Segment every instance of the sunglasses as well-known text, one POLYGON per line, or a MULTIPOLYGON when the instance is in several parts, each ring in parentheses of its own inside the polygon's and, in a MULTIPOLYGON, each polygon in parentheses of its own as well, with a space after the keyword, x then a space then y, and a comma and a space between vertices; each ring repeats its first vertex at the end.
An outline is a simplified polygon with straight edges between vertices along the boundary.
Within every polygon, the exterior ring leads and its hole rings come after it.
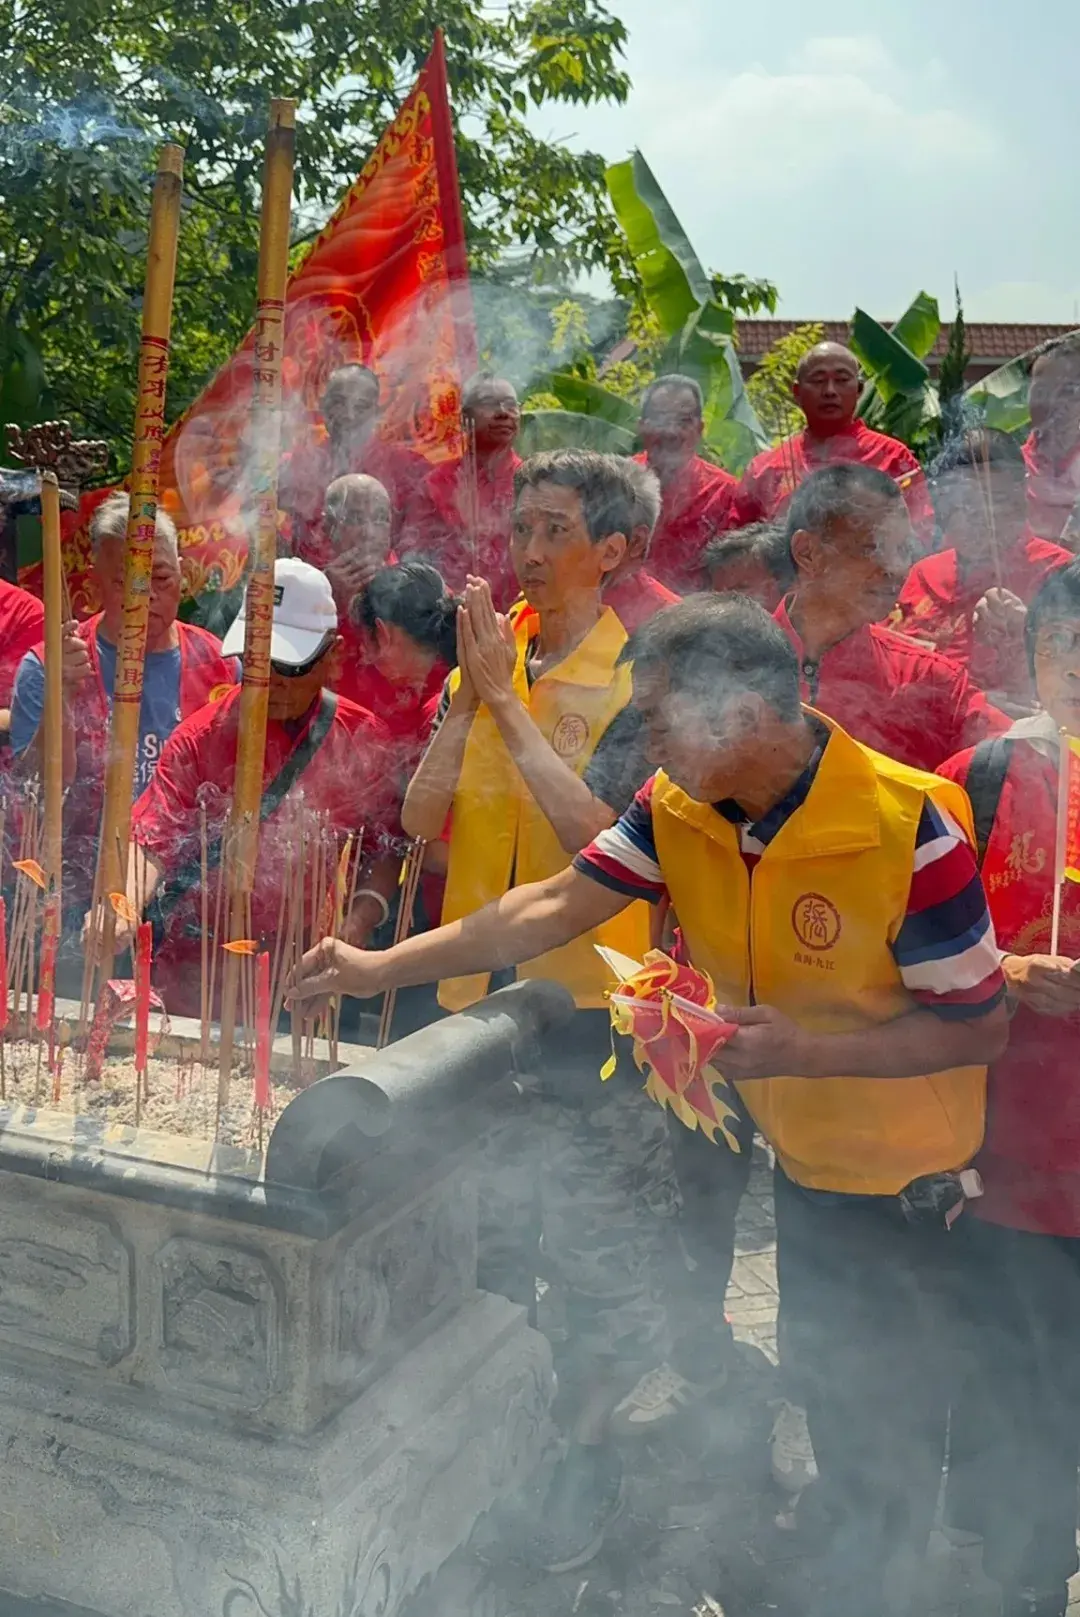
POLYGON ((336 631, 332 634, 327 634, 311 658, 301 665, 288 665, 271 659, 271 668, 274 674, 283 679, 298 679, 310 674, 323 659, 336 637, 336 631))

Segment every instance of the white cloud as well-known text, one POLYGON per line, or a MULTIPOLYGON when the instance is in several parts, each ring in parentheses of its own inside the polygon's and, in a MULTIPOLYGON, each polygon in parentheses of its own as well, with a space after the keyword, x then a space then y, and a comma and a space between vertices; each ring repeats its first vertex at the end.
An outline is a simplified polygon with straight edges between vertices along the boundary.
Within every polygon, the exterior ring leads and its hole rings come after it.
POLYGON ((992 129, 943 104, 924 104, 919 88, 890 57, 879 38, 858 36, 811 39, 778 71, 756 65, 711 83, 703 93, 689 95, 685 77, 654 83, 647 95, 647 149, 667 157, 692 153, 698 166, 713 162, 726 190, 733 184, 743 193, 754 192, 765 182, 773 193, 812 188, 818 192, 838 177, 875 171, 886 188, 944 174, 951 185, 961 168, 985 164, 999 149, 992 129))
POLYGON ((893 74, 893 63, 880 38, 872 35, 851 35, 822 37, 807 40, 793 56, 792 65, 807 73, 831 75, 839 73, 863 76, 893 74))

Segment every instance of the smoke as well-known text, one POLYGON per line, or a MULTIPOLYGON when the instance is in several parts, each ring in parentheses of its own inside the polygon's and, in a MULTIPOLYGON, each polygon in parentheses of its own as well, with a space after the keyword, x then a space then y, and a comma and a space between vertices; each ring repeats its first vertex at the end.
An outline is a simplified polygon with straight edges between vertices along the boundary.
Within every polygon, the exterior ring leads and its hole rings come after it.
POLYGON ((68 104, 44 104, 25 96, 13 98, 7 109, 9 120, 0 124, 0 160, 18 177, 28 172, 37 156, 50 147, 65 152, 91 151, 124 143, 146 146, 151 138, 145 131, 121 119, 103 98, 95 97, 68 104))
POLYGON ((601 303, 590 296, 566 289, 555 291, 496 277, 472 277, 472 295, 482 367, 512 382, 521 397, 542 384, 545 376, 577 359, 583 346, 600 355, 617 339, 623 318, 621 307, 614 301, 601 303), (574 323, 568 339, 560 341, 552 315, 555 306, 569 300, 579 305, 582 318, 574 323))

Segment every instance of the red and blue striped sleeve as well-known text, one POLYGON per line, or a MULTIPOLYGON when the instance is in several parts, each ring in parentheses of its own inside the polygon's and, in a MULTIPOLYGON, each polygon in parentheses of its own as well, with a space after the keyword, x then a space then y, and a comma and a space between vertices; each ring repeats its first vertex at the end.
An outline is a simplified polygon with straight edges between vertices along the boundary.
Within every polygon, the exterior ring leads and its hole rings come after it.
POLYGON ((657 857, 653 828, 651 804, 653 781, 651 777, 637 793, 629 808, 612 827, 600 833, 572 862, 579 873, 616 892, 655 903, 665 896, 666 888, 657 857))
POLYGON ((959 825, 928 799, 925 804, 917 834, 912 881, 904 920, 891 948, 906 989, 921 1006, 946 1019, 973 1019, 989 1013, 1004 997, 1005 987, 995 935, 973 851, 959 825))

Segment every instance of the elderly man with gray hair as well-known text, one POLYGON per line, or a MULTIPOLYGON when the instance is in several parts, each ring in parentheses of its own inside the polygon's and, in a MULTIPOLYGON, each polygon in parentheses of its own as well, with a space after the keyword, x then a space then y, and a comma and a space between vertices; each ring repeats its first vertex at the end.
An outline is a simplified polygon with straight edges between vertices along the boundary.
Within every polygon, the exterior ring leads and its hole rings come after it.
POLYGON ((645 569, 652 541, 661 512, 662 492, 658 476, 643 464, 632 460, 627 466, 635 494, 634 519, 624 558, 608 577, 603 590, 603 603, 614 611, 627 634, 631 634, 663 607, 675 603, 680 597, 645 569))
MULTIPOLYGON (((65 811, 65 896, 85 910, 95 862, 102 800, 112 694, 123 618, 125 554, 129 496, 118 491, 99 504, 91 520, 92 568, 103 610, 83 623, 67 622, 63 636, 64 778, 68 790, 65 811)), ((163 746, 180 720, 210 700, 215 691, 236 683, 237 661, 222 657, 218 640, 204 630, 177 620, 182 583, 176 529, 169 515, 158 511, 153 562, 139 740, 133 796, 139 796, 150 782, 163 746)), ((31 774, 40 766, 40 731, 44 705, 44 648, 41 644, 25 655, 16 675, 12 700, 11 743, 18 767, 31 774)))

